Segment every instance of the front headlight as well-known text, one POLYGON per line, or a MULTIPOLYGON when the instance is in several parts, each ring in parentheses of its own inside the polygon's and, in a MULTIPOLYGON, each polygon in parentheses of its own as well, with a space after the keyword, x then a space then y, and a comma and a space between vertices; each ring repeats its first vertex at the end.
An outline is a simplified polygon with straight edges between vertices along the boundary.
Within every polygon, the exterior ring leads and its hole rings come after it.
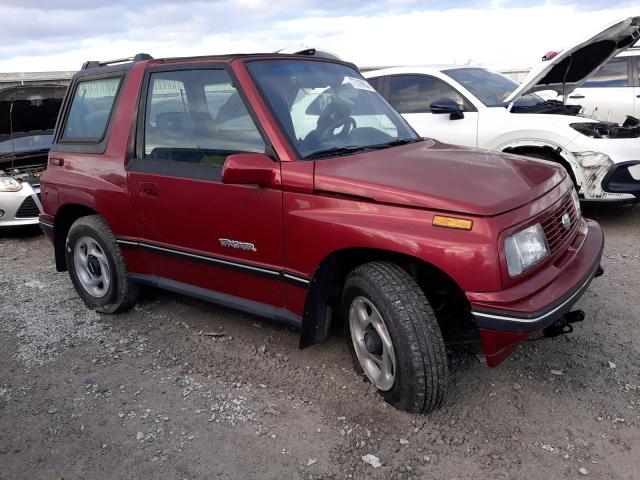
POLYGON ((574 152, 574 155, 582 167, 586 169, 599 168, 604 165, 609 166, 614 162, 606 154, 598 152, 588 151, 583 152, 574 152))
POLYGON ((573 154, 582 168, 583 177, 582 190, 586 198, 602 198, 605 194, 602 189, 602 181, 614 163, 608 155, 598 152, 587 151, 585 152, 574 152, 573 154))
POLYGON ((10 177, 0 177, 0 192, 16 192, 22 189, 22 184, 10 177))
POLYGON ((540 224, 536 224, 505 239, 505 253, 509 275, 515 277, 531 267, 549 255, 549 250, 544 232, 540 224))

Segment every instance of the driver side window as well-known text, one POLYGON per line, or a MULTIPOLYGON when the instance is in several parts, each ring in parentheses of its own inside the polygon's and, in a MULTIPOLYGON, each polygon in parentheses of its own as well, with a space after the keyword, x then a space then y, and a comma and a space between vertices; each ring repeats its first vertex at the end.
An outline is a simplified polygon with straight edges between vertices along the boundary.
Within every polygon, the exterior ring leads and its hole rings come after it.
POLYGON ((219 171, 227 156, 234 153, 249 152, 261 153, 265 151, 265 143, 238 93, 232 83, 230 76, 225 70, 204 69, 197 70, 161 71, 150 75, 145 115, 144 130, 144 158, 148 159, 199 164, 219 171))
POLYGON ((435 100, 443 98, 448 98, 458 103, 463 111, 474 111, 473 107, 469 104, 461 94, 452 87, 443 81, 434 77, 423 75, 397 75, 389 77, 389 96, 388 100, 395 109, 402 114, 421 113, 430 113, 430 105, 435 100))

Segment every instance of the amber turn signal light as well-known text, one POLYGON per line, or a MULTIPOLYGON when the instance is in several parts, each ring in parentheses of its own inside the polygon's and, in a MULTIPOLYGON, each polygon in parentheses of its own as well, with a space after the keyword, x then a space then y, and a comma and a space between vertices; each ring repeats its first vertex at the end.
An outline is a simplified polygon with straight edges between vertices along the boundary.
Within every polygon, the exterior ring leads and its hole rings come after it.
POLYGON ((434 226, 467 230, 471 230, 473 224, 472 220, 464 219, 460 218, 435 215, 432 222, 434 226))

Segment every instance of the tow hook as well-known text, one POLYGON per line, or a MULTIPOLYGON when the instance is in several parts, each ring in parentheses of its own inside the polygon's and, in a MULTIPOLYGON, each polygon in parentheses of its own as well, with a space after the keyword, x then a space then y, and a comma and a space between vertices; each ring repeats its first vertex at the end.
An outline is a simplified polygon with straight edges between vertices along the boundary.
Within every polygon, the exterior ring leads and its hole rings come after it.
POLYGON ((547 338, 552 338, 561 335, 570 333, 574 330, 571 324, 579 322, 584 320, 585 315, 582 310, 576 310, 567 313, 560 319, 543 330, 543 335, 547 338))

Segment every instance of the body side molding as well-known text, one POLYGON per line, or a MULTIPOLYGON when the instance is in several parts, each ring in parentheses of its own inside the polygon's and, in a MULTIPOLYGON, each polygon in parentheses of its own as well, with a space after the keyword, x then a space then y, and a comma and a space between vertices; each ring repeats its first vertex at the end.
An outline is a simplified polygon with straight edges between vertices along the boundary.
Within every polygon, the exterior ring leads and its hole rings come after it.
POLYGON ((170 255, 189 260, 206 263, 210 263, 220 267, 269 278, 274 278, 300 288, 307 289, 311 279, 298 274, 251 264, 229 260, 215 256, 199 254, 183 250, 174 249, 148 243, 118 238, 117 243, 121 246, 132 248, 137 248, 161 254, 170 255))

